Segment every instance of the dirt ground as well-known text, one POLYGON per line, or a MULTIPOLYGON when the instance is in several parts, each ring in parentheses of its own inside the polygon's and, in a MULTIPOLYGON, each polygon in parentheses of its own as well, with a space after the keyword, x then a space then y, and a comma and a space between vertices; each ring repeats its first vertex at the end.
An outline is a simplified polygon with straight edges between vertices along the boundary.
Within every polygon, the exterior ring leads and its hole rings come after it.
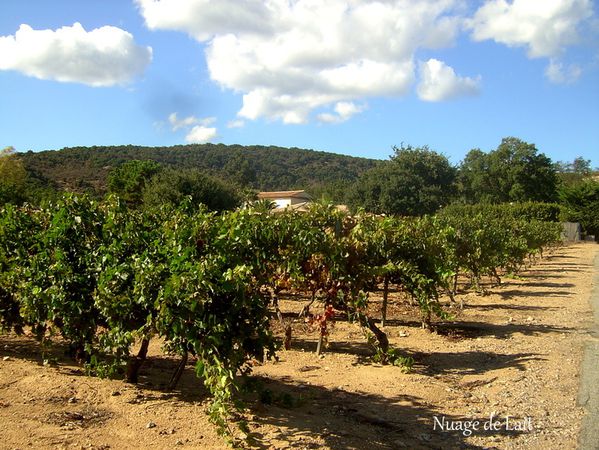
MULTIPOLYGON (((416 311, 396 293, 391 296, 390 320, 385 329, 393 345, 416 360, 411 373, 403 373, 399 367, 378 365, 371 360, 372 351, 359 328, 340 319, 331 331, 328 348, 321 357, 315 355, 317 332, 302 321, 295 322, 291 351, 281 350, 279 360, 255 367, 252 381, 259 394, 248 397, 250 427, 264 449, 434 449, 438 448, 575 449, 583 411, 576 403, 581 357, 592 316, 588 300, 592 288, 593 260, 599 249, 597 244, 577 244, 560 249, 500 286, 488 286, 489 294, 463 293, 465 309, 451 308, 456 322, 439 325, 433 333, 421 328, 416 311)), ((190 363, 176 392, 168 393, 163 389, 178 361, 161 355, 159 345, 154 343, 139 385, 87 377, 81 368, 65 357, 60 344, 45 350, 44 358, 52 363, 43 365, 42 349, 31 337, 0 334, 0 449, 52 448, 80 449, 177 448, 216 449, 227 448, 204 414, 208 399, 190 363)), ((283 311, 298 311, 303 303, 290 300, 282 302, 283 311)), ((378 302, 375 298, 373 314, 378 314, 378 302)))

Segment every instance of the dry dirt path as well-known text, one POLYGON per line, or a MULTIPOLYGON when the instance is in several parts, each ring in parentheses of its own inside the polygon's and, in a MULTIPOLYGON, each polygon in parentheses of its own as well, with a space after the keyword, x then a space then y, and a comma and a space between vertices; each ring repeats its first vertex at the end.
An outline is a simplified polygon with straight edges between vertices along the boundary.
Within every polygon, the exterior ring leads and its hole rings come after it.
MULTIPOLYGON (((358 327, 341 320, 331 331, 329 348, 321 359, 315 356, 316 333, 300 322, 295 324, 292 350, 280 352, 280 360, 255 367, 255 378, 261 401, 250 398, 249 423, 265 449, 361 449, 418 448, 576 449, 585 410, 577 403, 583 348, 590 341, 593 317, 589 302, 598 245, 580 244, 565 247, 499 287, 490 287, 490 295, 464 294, 465 310, 455 310, 456 323, 439 326, 435 334, 420 328, 414 309, 394 296, 387 330, 392 344, 415 358, 414 370, 406 375, 397 367, 374 365, 369 358, 371 351, 358 327), (446 430, 465 426, 467 421, 480 423, 471 432, 446 430), (483 429, 493 413, 490 431, 483 429)), ((162 389, 177 361, 161 356, 159 347, 154 345, 140 385, 134 386, 115 380, 102 380, 84 376, 82 370, 63 357, 60 346, 50 349, 46 356, 58 364, 42 366, 40 348, 31 338, 0 334, 0 449, 54 448, 87 449, 169 448, 226 449, 205 416, 206 396, 189 366, 176 393, 165 393, 162 389)), ((287 301, 282 304, 285 311, 300 310, 299 302, 287 301)))
POLYGON ((590 329, 590 336, 585 345, 582 367, 581 380, 579 391, 579 404, 585 408, 586 412, 582 425, 579 442, 581 450, 599 450, 599 257, 595 257, 595 269, 594 284, 590 302, 593 310, 594 322, 590 329))

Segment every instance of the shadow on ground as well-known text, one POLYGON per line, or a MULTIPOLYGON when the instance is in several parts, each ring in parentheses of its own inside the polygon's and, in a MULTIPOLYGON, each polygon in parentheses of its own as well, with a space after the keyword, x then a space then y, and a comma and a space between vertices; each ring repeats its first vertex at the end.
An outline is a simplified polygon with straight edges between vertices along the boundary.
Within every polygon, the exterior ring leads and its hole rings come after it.
MULTIPOLYGON (((332 449, 366 449, 375 450, 403 448, 418 449, 439 449, 443 448, 470 449, 483 448, 468 443, 462 432, 439 428, 439 423, 445 418, 446 424, 473 419, 453 416, 416 397, 399 393, 392 398, 375 395, 310 385, 285 377, 278 379, 262 377, 249 377, 254 387, 252 393, 243 394, 251 414, 250 427, 254 432, 257 448, 272 448, 272 442, 281 442, 287 448, 319 448, 323 444, 332 449)), ((165 392, 165 386, 179 361, 175 358, 164 356, 150 356, 140 372, 139 394, 130 401, 158 407, 161 401, 204 402, 209 398, 205 389, 195 375, 191 358, 178 387, 172 392, 165 392)), ((517 367, 535 355, 496 355, 485 352, 469 352, 456 355, 441 353, 414 356, 420 358, 415 367, 416 374, 433 375, 449 372, 474 373, 510 366, 517 367)), ((39 343, 24 336, 5 338, 0 335, 0 355, 29 360, 41 364, 42 355, 39 343)), ((58 343, 46 346, 44 357, 53 359, 57 372, 68 375, 85 375, 85 371, 65 355, 67 347, 58 343)), ((347 352, 366 358, 372 350, 365 342, 364 345, 335 344, 327 351, 347 352)), ((494 432, 478 430, 475 435, 495 435, 518 432, 501 430, 494 432)), ((482 424, 486 418, 479 418, 482 424)), ((313 344, 306 342, 307 347, 313 344)))
POLYGON ((414 367, 414 371, 428 376, 435 376, 441 374, 452 374, 461 376, 470 375, 480 375, 490 371, 507 368, 514 368, 522 371, 526 369, 526 363, 532 360, 545 360, 539 355, 534 353, 502 354, 492 352, 480 351, 463 351, 458 353, 452 352, 436 352, 425 354, 417 354, 413 356, 417 362, 414 367))
MULTIPOLYGON (((481 447, 468 443, 462 432, 449 430, 440 426, 444 419, 447 428, 449 423, 457 424, 473 418, 457 417, 440 410, 416 397, 399 393, 392 398, 308 385, 294 384, 290 381, 259 378, 262 388, 272 392, 275 398, 288 398, 288 406, 256 402, 251 406, 257 415, 256 424, 273 426, 281 430, 275 435, 257 433, 262 443, 274 439, 285 441, 289 445, 284 448, 320 448, 309 444, 309 436, 318 436, 326 442, 326 446, 333 449, 369 449, 374 450, 407 448, 414 449, 462 449, 493 448, 488 446, 481 447)), ((504 434, 518 435, 518 431, 485 431, 482 424, 489 418, 474 418, 480 422, 480 428, 473 434, 488 436, 504 434)))

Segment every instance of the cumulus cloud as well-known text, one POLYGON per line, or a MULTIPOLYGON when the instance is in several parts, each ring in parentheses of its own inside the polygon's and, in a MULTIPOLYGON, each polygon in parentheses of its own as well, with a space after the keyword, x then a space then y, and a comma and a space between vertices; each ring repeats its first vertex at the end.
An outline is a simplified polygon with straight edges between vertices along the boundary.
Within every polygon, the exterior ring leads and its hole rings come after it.
POLYGON ((149 29, 177 30, 184 31, 201 41, 207 40, 214 35, 227 33, 233 30, 244 33, 251 33, 266 34, 270 29, 271 12, 263 0, 157 0, 135 0, 149 29))
POLYGON ((466 24, 472 31, 473 40, 481 41, 490 39, 509 46, 522 46, 527 48, 529 57, 555 57, 566 47, 577 42, 578 38, 577 27, 585 20, 593 15, 592 0, 545 0, 541 1, 521 0, 513 0, 511 3, 505 0, 487 0, 485 4, 477 10, 472 19, 467 20, 466 24))
MULTIPOLYGON (((237 115, 240 120, 277 120, 289 124, 307 123, 317 111, 331 111, 340 103, 360 103, 374 97, 399 97, 407 95, 416 87, 421 99, 438 101, 462 95, 472 95, 479 90, 479 79, 458 75, 441 61, 416 65, 419 52, 440 49, 454 45, 460 33, 469 32, 475 41, 492 40, 510 46, 526 47, 531 57, 554 57, 578 39, 577 27, 592 14, 592 0, 483 0, 477 9, 462 0, 135 0, 148 28, 155 30, 176 30, 186 33, 204 44, 206 62, 211 79, 222 87, 242 95, 242 104, 237 115)), ((315 116, 321 122, 336 122, 347 119, 337 113, 325 112, 315 116)))
POLYGON ((554 59, 551 59, 545 71, 545 75, 552 83, 561 84, 569 84, 573 83, 578 80, 582 72, 582 70, 578 65, 574 64, 566 66, 554 59))
POLYGON ((14 70, 39 79, 81 83, 96 87, 124 84, 141 75, 152 59, 152 48, 136 45, 131 34, 117 27, 106 26, 89 31, 85 30, 81 24, 76 23, 72 26, 67 26, 54 30, 35 30, 24 23, 14 35, 0 36, 0 70, 14 70))
POLYGON ((411 91, 415 81, 415 53, 420 49, 436 49, 453 45, 460 30, 462 0, 376 1, 370 0, 222 0, 218 2, 203 0, 136 0, 140 11, 150 29, 165 29, 182 31, 205 43, 205 54, 211 78, 222 87, 243 94, 243 103, 238 113, 239 118, 252 120, 263 118, 295 124, 308 122, 314 110, 345 102, 351 102, 375 96, 402 96, 411 91))
POLYGON ((433 102, 447 100, 458 97, 478 94, 479 90, 480 78, 461 77, 456 74, 454 70, 443 62, 435 59, 429 59, 428 61, 420 63, 420 82, 417 88, 418 96, 423 100, 433 102))
POLYGON ((328 113, 323 113, 318 116, 318 121, 326 123, 340 123, 344 122, 348 120, 354 115, 361 112, 366 108, 363 106, 359 106, 352 102, 338 102, 335 106, 334 110, 336 114, 328 113))
POLYGON ((217 129, 213 127, 208 127, 201 125, 196 125, 186 135, 185 139, 187 143, 206 143, 212 140, 217 137, 217 129))
POLYGON ((205 143, 212 140, 218 136, 217 128, 209 126, 216 122, 216 118, 214 117, 199 118, 193 115, 180 119, 179 120, 177 112, 173 112, 168 117, 168 122, 173 132, 175 132, 181 129, 186 129, 187 131, 185 139, 187 143, 205 143))
POLYGON ((200 119, 194 116, 193 115, 179 120, 177 112, 174 112, 169 115, 168 121, 171 126, 173 132, 183 128, 187 128, 199 124, 204 126, 208 126, 212 124, 216 121, 216 117, 209 117, 200 119))
POLYGON ((195 125, 199 120, 194 116, 190 116, 183 119, 179 119, 176 112, 174 112, 169 115, 168 121, 173 131, 177 131, 179 129, 195 125))

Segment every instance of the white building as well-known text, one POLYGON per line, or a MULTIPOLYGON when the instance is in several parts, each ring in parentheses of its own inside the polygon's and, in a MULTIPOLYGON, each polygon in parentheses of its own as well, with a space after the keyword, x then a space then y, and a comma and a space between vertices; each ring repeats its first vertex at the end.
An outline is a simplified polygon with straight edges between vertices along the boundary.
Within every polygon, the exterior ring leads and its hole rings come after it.
POLYGON ((313 199, 303 190, 297 190, 295 191, 284 191, 262 192, 258 193, 258 199, 264 199, 272 201, 276 205, 276 209, 284 209, 290 207, 294 209, 301 209, 313 199))

